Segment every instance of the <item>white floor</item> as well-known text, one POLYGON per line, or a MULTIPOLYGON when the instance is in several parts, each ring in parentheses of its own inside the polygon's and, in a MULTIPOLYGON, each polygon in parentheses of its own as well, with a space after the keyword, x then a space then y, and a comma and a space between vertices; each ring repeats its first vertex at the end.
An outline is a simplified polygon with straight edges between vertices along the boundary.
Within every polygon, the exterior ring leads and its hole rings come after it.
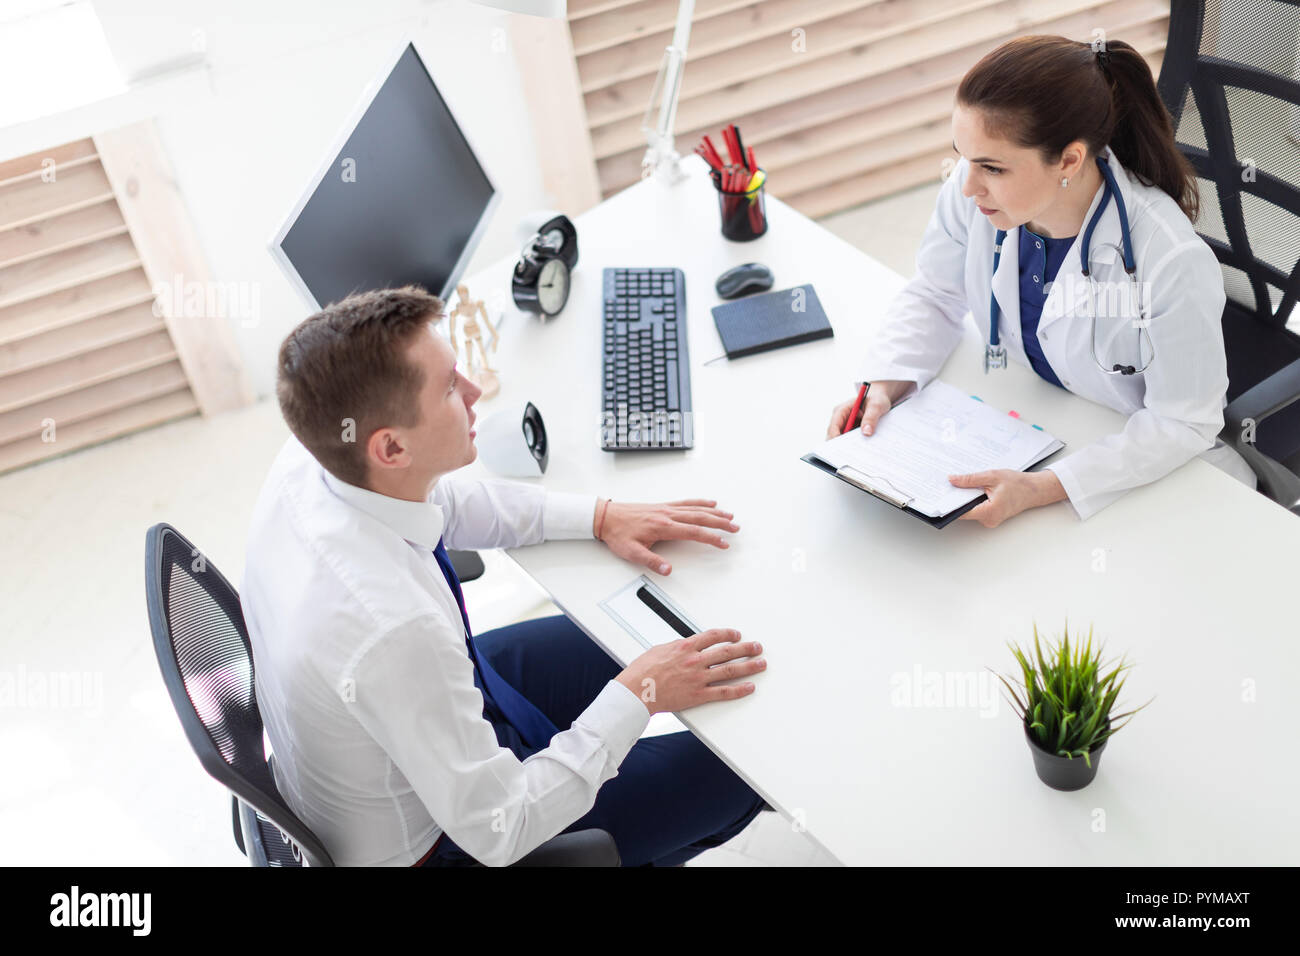
MULTIPOLYGON (((0 477, 0 751, 7 765, 0 777, 0 864, 127 865, 247 865, 231 838, 228 795, 202 771, 188 745, 162 685, 149 635, 143 590, 143 548, 146 529, 161 520, 172 524, 193 540, 231 581, 239 581, 248 518, 267 467, 287 433, 272 400, 209 419, 190 418, 0 477), (37 699, 38 688, 48 688, 52 699, 37 699)), ((827 227, 904 274, 912 274, 914 254, 938 189, 938 182, 825 220, 827 227)), ((835 865, 835 861, 777 813, 765 813, 727 846, 700 855, 691 865, 835 865)), ((476 631, 555 611, 543 593, 501 553, 486 553, 488 573, 465 589, 476 631)), ((650 732, 672 729, 670 721, 656 721, 650 732)))

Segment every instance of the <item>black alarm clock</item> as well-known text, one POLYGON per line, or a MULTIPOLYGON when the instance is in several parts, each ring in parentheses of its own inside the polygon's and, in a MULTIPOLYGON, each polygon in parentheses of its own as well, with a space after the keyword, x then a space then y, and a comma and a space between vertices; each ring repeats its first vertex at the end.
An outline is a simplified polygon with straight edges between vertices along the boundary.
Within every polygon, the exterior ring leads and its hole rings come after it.
POLYGON ((560 215, 543 224, 524 249, 512 275, 512 295, 517 306, 522 310, 549 316, 557 315, 566 304, 570 288, 570 275, 578 260, 577 231, 567 216, 560 215))

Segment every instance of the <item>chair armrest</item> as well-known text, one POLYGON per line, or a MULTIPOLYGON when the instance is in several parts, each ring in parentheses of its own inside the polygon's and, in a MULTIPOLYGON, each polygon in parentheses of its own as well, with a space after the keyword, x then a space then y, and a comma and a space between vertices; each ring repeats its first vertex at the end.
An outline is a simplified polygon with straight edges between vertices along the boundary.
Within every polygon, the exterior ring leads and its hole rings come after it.
POLYGON ((1227 424, 1231 425, 1234 421, 1239 425, 1242 420, 1249 418, 1260 421, 1281 410, 1300 398, 1300 360, 1296 360, 1268 377, 1243 393, 1225 407, 1224 413, 1227 424))
POLYGON ((449 550, 448 555, 458 579, 462 584, 475 580, 483 575, 485 571, 485 565, 480 555, 475 551, 467 551, 449 550))
POLYGON ((1271 499, 1295 513, 1300 514, 1300 477, 1273 459, 1259 451, 1254 442, 1254 428, 1249 429, 1251 440, 1246 440, 1247 429, 1243 425, 1248 419, 1256 425, 1300 398, 1300 359, 1284 367, 1243 393, 1224 408, 1225 425, 1219 437, 1241 454, 1258 478, 1260 490, 1271 499))
POLYGON ((621 865, 621 860, 613 837, 606 831, 597 828, 559 834, 513 864, 517 867, 617 867, 621 865))

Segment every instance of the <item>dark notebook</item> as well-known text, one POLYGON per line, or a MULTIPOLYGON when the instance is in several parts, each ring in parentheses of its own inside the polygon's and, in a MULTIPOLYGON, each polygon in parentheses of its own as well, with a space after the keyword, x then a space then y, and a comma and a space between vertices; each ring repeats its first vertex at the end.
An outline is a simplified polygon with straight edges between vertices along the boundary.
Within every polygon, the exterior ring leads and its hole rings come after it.
POLYGON ((750 296, 714 307, 712 313, 725 350, 729 359, 833 336, 833 331, 811 283, 795 288, 750 296))

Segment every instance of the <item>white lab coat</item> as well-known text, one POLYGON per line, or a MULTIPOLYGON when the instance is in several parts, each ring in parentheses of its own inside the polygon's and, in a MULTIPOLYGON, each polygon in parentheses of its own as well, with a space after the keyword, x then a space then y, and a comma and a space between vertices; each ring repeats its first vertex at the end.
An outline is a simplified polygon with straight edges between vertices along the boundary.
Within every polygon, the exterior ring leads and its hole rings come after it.
MULTIPOLYGON (((1099 188, 1044 304, 1037 332, 1042 351, 1064 386, 1074 394, 1130 415, 1123 430, 1069 453, 1047 466, 1057 474, 1079 519, 1086 519, 1119 498, 1127 490, 1159 479, 1197 455, 1255 488, 1255 475, 1237 452, 1216 439, 1223 426, 1228 381, 1221 325, 1225 296, 1218 260, 1168 193, 1129 176, 1109 149, 1109 163, 1127 207, 1138 278, 1148 291, 1150 339, 1156 355, 1147 371, 1130 376, 1104 373, 1094 361, 1086 282, 1080 266, 1079 241, 1105 191, 1099 188)), ((999 335, 1010 359, 1030 367, 1022 341, 1019 311, 1019 227, 1007 231, 996 275, 992 274, 994 227, 961 192, 970 164, 962 157, 943 186, 917 255, 917 272, 896 298, 868 353, 859 381, 886 380, 914 381, 922 388, 933 378, 962 337, 963 319, 969 311, 987 343, 991 285, 1000 306, 999 335)), ((1144 338, 1140 346, 1131 321, 1106 308, 1105 289, 1129 282, 1116 248, 1122 245, 1117 207, 1112 198, 1091 236, 1092 270, 1099 283, 1097 355, 1104 363, 1123 362, 1140 368, 1149 354, 1144 338)))

